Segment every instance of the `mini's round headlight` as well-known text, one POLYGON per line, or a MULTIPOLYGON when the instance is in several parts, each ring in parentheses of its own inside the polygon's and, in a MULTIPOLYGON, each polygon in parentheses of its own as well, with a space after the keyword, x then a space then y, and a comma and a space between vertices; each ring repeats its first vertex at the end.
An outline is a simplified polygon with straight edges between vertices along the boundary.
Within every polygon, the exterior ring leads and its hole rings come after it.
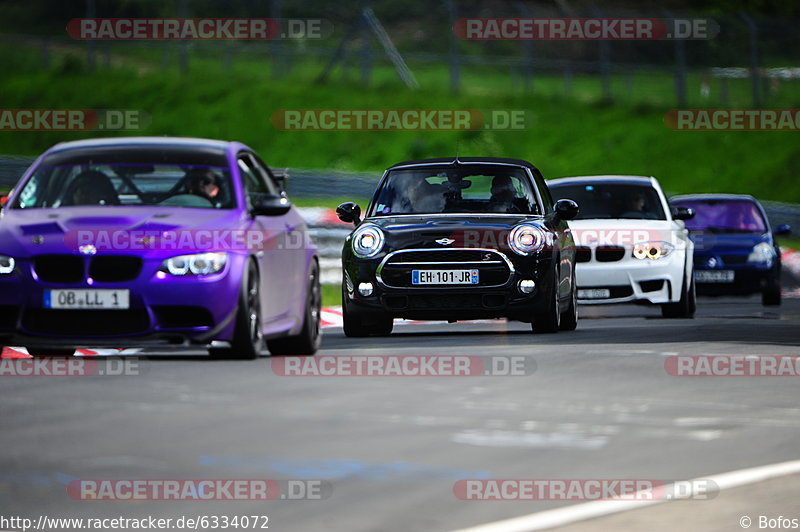
POLYGON ((509 235, 508 240, 510 247, 517 253, 521 255, 528 255, 544 248, 546 237, 544 231, 537 226, 524 224, 516 226, 509 235))
POLYGON ((9 256, 0 255, 0 275, 5 275, 10 274, 14 271, 15 265, 15 259, 9 256))
POLYGON ((383 247, 385 239, 384 234, 379 227, 372 225, 367 225, 356 230, 352 237, 352 248, 355 255, 360 258, 370 258, 378 254, 383 247))

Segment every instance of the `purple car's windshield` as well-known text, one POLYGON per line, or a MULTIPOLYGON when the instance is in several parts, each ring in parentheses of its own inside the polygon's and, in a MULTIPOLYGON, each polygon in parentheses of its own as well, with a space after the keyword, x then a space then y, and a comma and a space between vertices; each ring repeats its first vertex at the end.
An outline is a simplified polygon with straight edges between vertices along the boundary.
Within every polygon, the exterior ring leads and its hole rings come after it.
POLYGON ((449 168, 436 167, 392 170, 388 175, 379 192, 370 216, 387 216, 407 214, 476 213, 520 214, 542 214, 528 176, 523 169, 498 165, 449 168))
POLYGON ((230 175, 227 168, 210 165, 194 165, 174 163, 102 163, 82 162, 77 164, 44 165, 39 167, 21 190, 14 207, 22 209, 37 208, 54 208, 78 206, 159 206, 205 208, 233 208, 233 198, 230 175))
POLYGON ((691 208, 695 210, 695 216, 685 222, 687 228, 691 231, 702 231, 724 233, 763 233, 767 231, 766 223, 758 206, 751 201, 745 200, 693 200, 673 202, 674 204, 691 208))

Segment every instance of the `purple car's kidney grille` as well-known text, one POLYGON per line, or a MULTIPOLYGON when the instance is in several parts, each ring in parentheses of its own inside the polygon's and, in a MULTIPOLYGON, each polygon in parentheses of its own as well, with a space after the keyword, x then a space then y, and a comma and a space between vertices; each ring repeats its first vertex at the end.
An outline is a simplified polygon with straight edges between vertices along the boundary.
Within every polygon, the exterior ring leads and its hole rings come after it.
POLYGON ((34 257, 33 262, 34 269, 38 278, 42 281, 56 283, 78 283, 84 281, 85 273, 84 261, 82 257, 75 255, 43 255, 34 257))
POLYGON ((122 282, 134 280, 139 276, 142 268, 142 259, 138 257, 128 256, 96 256, 91 261, 89 271, 89 276, 94 280, 100 282, 122 282))
MULTIPOLYGON (((85 258, 77 255, 43 255, 34 258, 33 263, 37 277, 44 282, 59 283, 82 283, 87 277, 85 258)), ((89 263, 88 274, 94 281, 110 283, 131 281, 137 278, 141 272, 143 263, 141 258, 132 256, 96 256, 91 258, 89 263)))

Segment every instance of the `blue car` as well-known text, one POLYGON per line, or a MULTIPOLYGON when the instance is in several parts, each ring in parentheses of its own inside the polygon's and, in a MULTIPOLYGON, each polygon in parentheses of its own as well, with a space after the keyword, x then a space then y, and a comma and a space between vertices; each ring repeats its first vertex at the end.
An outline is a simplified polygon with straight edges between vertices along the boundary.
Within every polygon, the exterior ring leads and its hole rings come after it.
POLYGON ((674 206, 688 207, 695 211, 695 216, 685 223, 695 244, 694 257, 694 269, 697 294, 706 295, 747 295, 761 293, 764 306, 776 306, 781 304, 781 254, 774 237, 790 235, 791 229, 788 225, 781 225, 772 230, 763 207, 756 199, 748 195, 717 194, 680 195, 670 199, 674 206))

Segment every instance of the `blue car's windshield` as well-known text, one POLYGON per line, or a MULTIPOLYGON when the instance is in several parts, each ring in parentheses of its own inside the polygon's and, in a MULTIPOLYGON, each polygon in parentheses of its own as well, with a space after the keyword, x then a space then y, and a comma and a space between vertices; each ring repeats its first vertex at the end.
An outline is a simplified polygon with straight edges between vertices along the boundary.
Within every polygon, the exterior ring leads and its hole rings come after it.
POLYGON ((674 204, 692 208, 695 212, 695 216, 685 222, 687 228, 691 231, 702 231, 722 233, 763 233, 767 231, 766 223, 757 205, 748 200, 689 200, 676 202, 674 204))
POLYGON ((524 169, 499 165, 471 166, 454 168, 431 167, 425 168, 401 169, 390 171, 378 194, 370 215, 381 216, 404 214, 481 213, 516 214, 543 214, 524 169))
POLYGON ((51 166, 41 165, 23 187, 14 206, 21 209, 38 208, 53 208, 77 206, 161 206, 207 208, 233 208, 233 198, 230 175, 228 168, 210 165, 187 165, 175 163, 101 163, 83 162, 79 164, 60 164, 51 166))

